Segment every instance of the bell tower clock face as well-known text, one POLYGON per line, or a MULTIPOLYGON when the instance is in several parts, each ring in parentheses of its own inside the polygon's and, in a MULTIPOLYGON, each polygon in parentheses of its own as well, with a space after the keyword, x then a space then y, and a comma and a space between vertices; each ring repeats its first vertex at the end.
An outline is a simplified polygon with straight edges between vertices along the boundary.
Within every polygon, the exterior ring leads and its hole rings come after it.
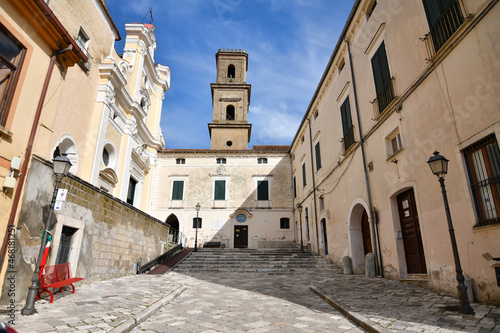
POLYGON ((244 214, 238 214, 236 217, 236 221, 240 223, 243 223, 247 221, 247 216, 244 214))

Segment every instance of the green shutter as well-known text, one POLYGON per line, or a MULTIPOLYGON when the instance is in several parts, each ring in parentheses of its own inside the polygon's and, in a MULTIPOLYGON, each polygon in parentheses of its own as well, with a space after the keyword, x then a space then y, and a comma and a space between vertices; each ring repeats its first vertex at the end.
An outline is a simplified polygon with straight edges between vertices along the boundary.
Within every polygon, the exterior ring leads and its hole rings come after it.
POLYGON ((318 142, 315 147, 316 161, 316 170, 317 170, 321 169, 322 165, 321 164, 320 144, 319 142, 318 142))
POLYGON ((268 181, 266 180, 262 181, 258 181, 257 191, 258 193, 258 200, 269 200, 269 192, 268 181))
POLYGON ((174 181, 173 184, 172 200, 183 200, 183 189, 184 181, 174 181))
POLYGON ((352 122, 350 106, 349 97, 347 97, 343 104, 341 106, 341 114, 343 133, 344 137, 348 134, 352 127, 352 122))
POLYGON ((302 174, 303 186, 304 188, 307 184, 306 173, 306 167, 305 162, 302 166, 302 174))
POLYGON ((225 180, 216 180, 215 183, 215 188, 214 199, 217 200, 225 200, 225 180))
POLYGON ((380 46, 376 52, 371 60, 373 73, 374 77, 377 96, 383 91, 390 79, 390 75, 387 57, 385 48, 385 44, 382 42, 380 46))

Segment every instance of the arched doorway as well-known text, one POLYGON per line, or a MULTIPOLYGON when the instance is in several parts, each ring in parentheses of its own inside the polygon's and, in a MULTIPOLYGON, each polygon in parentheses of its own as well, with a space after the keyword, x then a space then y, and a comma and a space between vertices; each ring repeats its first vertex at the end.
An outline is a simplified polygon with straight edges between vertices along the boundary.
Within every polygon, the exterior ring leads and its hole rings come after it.
POLYGON ((364 273, 365 269, 364 265, 365 263, 365 255, 370 252, 372 252, 372 246, 370 230, 369 219, 367 212, 367 204, 361 199, 357 199, 352 203, 349 219, 349 241, 353 270, 354 273, 364 273))
POLYGON ((324 255, 327 255, 328 253, 328 243, 327 239, 328 239, 327 235, 326 220, 323 218, 320 223, 321 227, 321 231, 323 243, 323 251, 324 255))
POLYGON ((177 243, 179 239, 179 221, 176 215, 174 214, 170 214, 166 220, 166 223, 170 225, 169 236, 169 241, 172 242, 177 243))

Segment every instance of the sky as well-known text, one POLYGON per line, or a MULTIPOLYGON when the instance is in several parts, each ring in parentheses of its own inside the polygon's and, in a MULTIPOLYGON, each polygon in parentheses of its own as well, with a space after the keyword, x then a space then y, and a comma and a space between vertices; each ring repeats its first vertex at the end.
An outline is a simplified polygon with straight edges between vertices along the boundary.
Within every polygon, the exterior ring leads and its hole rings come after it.
POLYGON ((123 50, 126 23, 150 23, 149 9, 151 7, 157 45, 155 53, 155 62, 169 67, 171 72, 171 88, 166 92, 163 104, 161 126, 167 149, 210 149, 210 139, 207 124, 212 121, 212 105, 210 84, 216 81, 216 70, 215 55, 219 49, 242 49, 248 53, 247 84, 251 84, 252 88, 248 119, 252 126, 252 135, 249 148, 255 145, 287 145, 291 143, 316 89, 353 5, 355 0, 106 0, 109 12, 123 39, 114 46, 120 55, 123 50))

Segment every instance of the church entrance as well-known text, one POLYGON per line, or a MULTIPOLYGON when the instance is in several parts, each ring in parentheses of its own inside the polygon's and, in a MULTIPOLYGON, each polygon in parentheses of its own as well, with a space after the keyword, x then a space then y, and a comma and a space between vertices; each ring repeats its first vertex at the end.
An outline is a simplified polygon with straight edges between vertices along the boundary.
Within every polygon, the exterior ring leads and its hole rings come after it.
POLYGON ((234 248, 247 248, 248 246, 248 226, 240 225, 239 226, 235 226, 234 237, 234 248))

